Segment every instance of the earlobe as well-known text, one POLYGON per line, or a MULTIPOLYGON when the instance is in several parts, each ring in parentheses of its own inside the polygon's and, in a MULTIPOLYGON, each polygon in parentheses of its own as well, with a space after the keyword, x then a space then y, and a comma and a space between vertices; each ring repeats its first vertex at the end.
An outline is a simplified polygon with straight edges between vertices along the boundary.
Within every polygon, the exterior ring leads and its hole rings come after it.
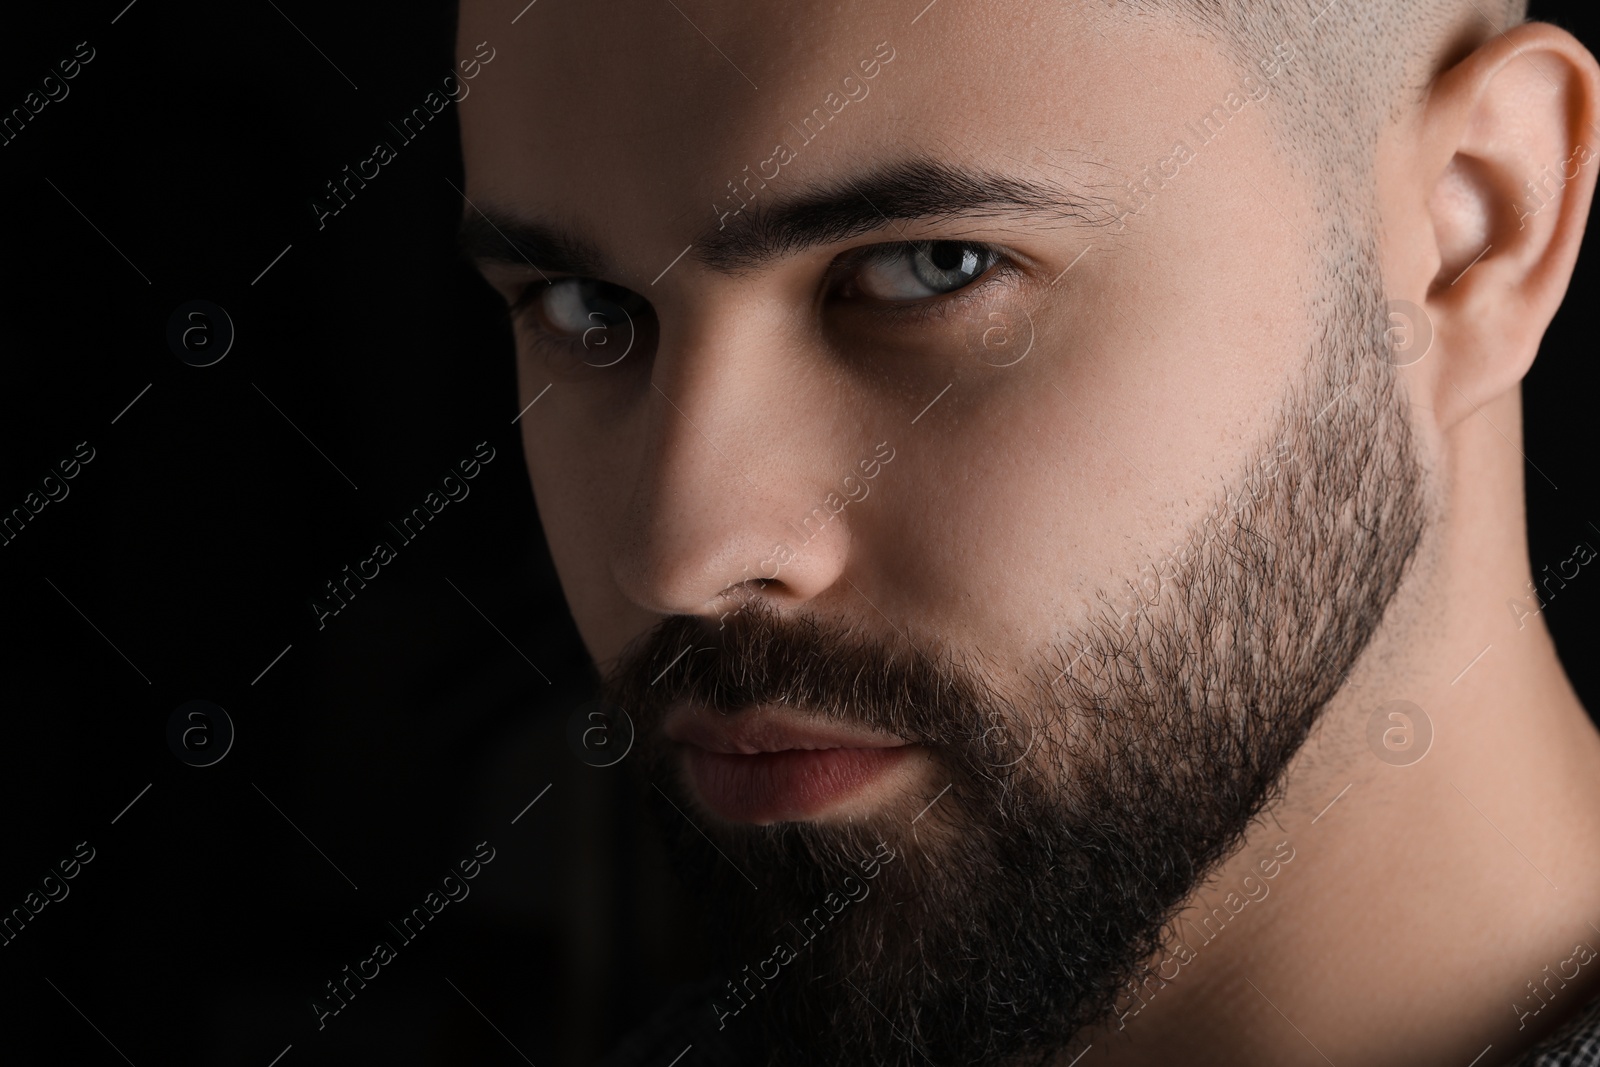
POLYGON ((1535 22, 1493 37, 1437 78, 1424 109, 1421 170, 1433 243, 1428 255, 1412 257, 1410 277, 1394 279, 1402 290, 1419 294, 1435 335, 1432 354, 1412 383, 1429 393, 1438 423, 1446 428, 1517 386, 1529 368, 1571 278, 1600 165, 1600 131, 1596 125, 1600 70, 1594 58, 1570 33, 1535 22))

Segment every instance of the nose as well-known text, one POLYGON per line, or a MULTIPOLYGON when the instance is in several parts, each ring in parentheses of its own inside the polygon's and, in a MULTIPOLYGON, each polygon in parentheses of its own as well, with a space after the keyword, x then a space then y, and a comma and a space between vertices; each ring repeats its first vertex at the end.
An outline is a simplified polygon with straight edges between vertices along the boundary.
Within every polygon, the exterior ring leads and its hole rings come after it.
POLYGON ((843 431, 837 369, 827 366, 825 353, 788 333, 774 302, 741 302, 672 329, 663 323, 651 372, 645 432, 633 438, 640 452, 631 468, 637 472, 612 563, 613 579, 631 601, 650 612, 719 618, 755 596, 779 611, 811 601, 836 584, 845 569, 849 537, 839 484, 848 471, 851 431, 843 431))

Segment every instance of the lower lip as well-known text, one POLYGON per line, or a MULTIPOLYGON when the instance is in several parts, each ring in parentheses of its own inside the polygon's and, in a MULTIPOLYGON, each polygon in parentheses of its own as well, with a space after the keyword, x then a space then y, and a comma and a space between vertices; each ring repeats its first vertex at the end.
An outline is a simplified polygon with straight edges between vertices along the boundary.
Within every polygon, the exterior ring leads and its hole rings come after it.
POLYGON ((685 753, 688 773, 702 802, 716 815, 729 821, 763 824, 813 818, 878 781, 911 754, 911 747, 800 749, 754 754, 724 754, 688 746, 685 753))

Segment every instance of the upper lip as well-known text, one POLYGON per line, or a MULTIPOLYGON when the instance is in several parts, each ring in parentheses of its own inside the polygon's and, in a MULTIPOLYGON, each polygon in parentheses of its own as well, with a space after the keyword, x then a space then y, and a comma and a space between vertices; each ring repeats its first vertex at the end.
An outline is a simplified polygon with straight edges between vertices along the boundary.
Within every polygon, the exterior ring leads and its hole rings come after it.
POLYGON ((691 704, 681 704, 666 717, 662 731, 669 740, 716 753, 750 755, 794 750, 849 749, 869 749, 899 747, 911 743, 896 735, 807 716, 780 705, 758 705, 730 714, 724 714, 691 704))

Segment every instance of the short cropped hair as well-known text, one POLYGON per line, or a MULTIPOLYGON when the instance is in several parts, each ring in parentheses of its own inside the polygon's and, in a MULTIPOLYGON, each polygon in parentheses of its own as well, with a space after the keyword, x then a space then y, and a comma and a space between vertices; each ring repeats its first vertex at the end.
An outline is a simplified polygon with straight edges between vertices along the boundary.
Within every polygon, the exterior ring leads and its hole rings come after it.
MULTIPOLYGON (((1321 277, 1321 292, 1308 294, 1309 305, 1325 304, 1336 288, 1369 278, 1378 254, 1378 214, 1374 176, 1379 132, 1408 106, 1420 103, 1437 76, 1489 39, 1527 20, 1527 0, 1101 0, 1113 14, 1138 19, 1178 20, 1206 39, 1237 67, 1240 94, 1262 92, 1263 115, 1271 125, 1276 151, 1303 180, 1317 218, 1314 231, 1297 235, 1311 249, 1321 277)), ((1261 204, 1266 225, 1285 216, 1274 204, 1261 204)))
POLYGON ((1105 0, 1113 8, 1126 13, 1177 16, 1211 39, 1244 73, 1260 79, 1263 66, 1273 64, 1272 115, 1286 147, 1306 166, 1316 166, 1357 187, 1368 177, 1380 126, 1397 115, 1404 102, 1420 100, 1435 75, 1484 41, 1527 20, 1527 0, 1105 0))

